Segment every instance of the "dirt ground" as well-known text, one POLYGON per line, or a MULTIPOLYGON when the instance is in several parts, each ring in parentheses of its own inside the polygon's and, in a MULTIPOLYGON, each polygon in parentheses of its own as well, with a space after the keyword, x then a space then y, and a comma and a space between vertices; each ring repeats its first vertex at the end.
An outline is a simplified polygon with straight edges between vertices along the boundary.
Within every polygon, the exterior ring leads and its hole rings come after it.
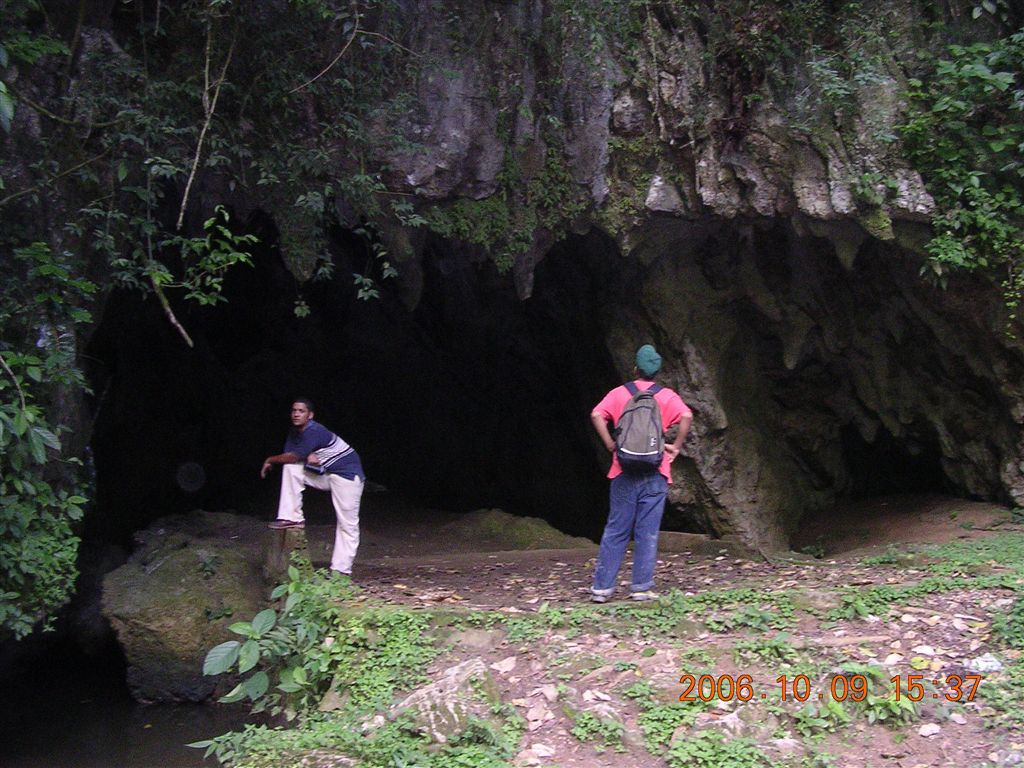
MULTIPOLYGON (((1024 760, 1024 735, 992 720, 995 712, 986 702, 986 672, 980 674, 980 694, 974 701, 946 702, 945 677, 972 674, 974 661, 993 649, 991 619, 1014 603, 1013 590, 967 588, 914 596, 884 615, 851 616, 828 621, 822 619, 849 586, 906 585, 921 582, 928 574, 919 569, 864 564, 862 559, 924 545, 977 539, 1024 529, 1012 521, 1009 510, 992 505, 937 497, 907 496, 847 504, 826 518, 804 521, 788 556, 742 555, 716 541, 691 536, 691 548, 663 547, 655 576, 660 593, 698 594, 748 588, 766 596, 799 595, 802 607, 787 633, 754 624, 710 631, 698 620, 680 628, 671 640, 647 638, 640 632, 597 631, 601 612, 623 602, 626 586, 608 606, 594 606, 595 628, 551 629, 544 637, 518 642, 491 630, 456 639, 431 673, 475 654, 491 667, 505 701, 511 701, 529 724, 515 765, 532 766, 642 768, 667 765, 644 747, 642 711, 628 694, 630 684, 644 679, 666 703, 682 694, 685 675, 750 676, 759 695, 750 703, 728 702, 701 716, 706 724, 755 741, 780 765, 839 768, 1012 765, 1024 760), (894 728, 856 718, 812 734, 794 734, 776 680, 789 669, 762 657, 745 659, 738 650, 752 640, 787 643, 818 665, 875 664, 906 684, 909 675, 922 674, 929 683, 917 717, 894 728), (572 733, 582 711, 623 724, 622 739, 614 744, 572 733)), ((513 616, 585 606, 597 545, 577 540, 560 549, 506 550, 494 531, 474 540, 463 539, 456 515, 425 514, 390 499, 368 497, 363 510, 363 540, 353 575, 366 596, 402 605, 447 606, 468 612, 497 611, 513 616)), ((332 526, 312 525, 307 529, 314 563, 325 564, 332 526)), ((828 677, 812 681, 811 704, 828 682, 828 677)), ((628 555, 620 581, 628 585, 628 555)))

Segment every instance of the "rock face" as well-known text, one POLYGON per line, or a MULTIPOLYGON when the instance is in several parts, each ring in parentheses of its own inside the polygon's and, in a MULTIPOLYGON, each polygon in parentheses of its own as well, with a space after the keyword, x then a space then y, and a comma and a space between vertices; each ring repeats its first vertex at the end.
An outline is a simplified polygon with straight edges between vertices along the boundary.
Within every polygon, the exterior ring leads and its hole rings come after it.
MULTIPOLYGON (((434 203, 502 194, 501 147, 530 175, 529 157, 563 157, 577 193, 587 199, 587 211, 572 222, 573 231, 605 234, 614 241, 613 255, 578 254, 588 269, 627 286, 626 294, 603 284, 599 311, 605 346, 621 379, 630 373, 634 348, 653 339, 665 358, 663 380, 680 391, 697 413, 686 460, 678 463, 671 505, 688 524, 767 548, 785 547, 801 514, 828 507, 839 494, 877 490, 941 490, 1001 501, 1024 502, 1020 425, 1024 413, 1021 345, 1003 333, 1006 321, 996 287, 964 278, 938 290, 919 276, 933 202, 917 172, 902 159, 893 137, 904 108, 901 97, 914 46, 925 42, 916 5, 876 8, 888 30, 881 64, 852 86, 841 104, 829 99, 810 61, 800 63, 791 86, 772 83, 766 63, 723 65, 724 53, 712 54, 699 12, 660 6, 629 57, 613 31, 578 40, 585 28, 565 26, 556 51, 523 43, 549 34, 541 4, 525 0, 465 14, 483 29, 478 46, 451 53, 449 31, 415 3, 420 47, 439 54, 437 72, 429 67, 418 97, 424 108, 403 128, 422 145, 415 155, 388 157, 395 185, 434 203), (518 115, 504 144, 495 141, 498 103, 518 115), (540 78, 558 58, 559 78, 540 78), (561 127, 545 131, 545 119, 561 127)), ((534 248, 517 253, 512 273, 520 299, 531 299, 551 237, 534 236, 534 248)), ((405 273, 419 279, 438 249, 411 248, 405 273)))
POLYGON ((103 612, 114 628, 128 663, 127 682, 134 698, 142 702, 201 701, 213 694, 215 679, 202 676, 202 663, 208 649, 228 638, 227 624, 250 617, 265 605, 267 596, 259 570, 260 556, 250 552, 251 542, 263 540, 255 533, 259 523, 226 513, 199 512, 161 520, 136 536, 138 548, 126 564, 109 573, 104 579, 103 612))
MULTIPOLYGON (((920 276, 934 205, 919 174, 902 158, 896 127, 905 108, 901 97, 937 13, 933 4, 902 0, 829 10, 839 37, 869 23, 858 70, 840 77, 820 50, 786 62, 771 41, 783 35, 786 4, 654 4, 643 18, 607 16, 608 2, 574 10, 537 0, 476 3, 403 0, 403 42, 415 55, 415 77, 395 85, 394 101, 409 107, 365 127, 367 136, 389 136, 369 150, 388 192, 414 208, 422 227, 382 215, 374 224, 400 275, 374 308, 363 307, 345 288, 309 288, 321 325, 295 326, 285 298, 295 287, 263 261, 265 282, 230 304, 242 335, 211 326, 205 339, 212 358, 195 365, 195 379, 220 388, 191 425, 197 434, 227 434, 208 426, 219 418, 247 435, 224 440, 233 446, 269 444, 248 414, 315 386, 346 419, 343 430, 384 483, 417 491, 429 502, 526 509, 576 533, 598 530, 605 511, 598 480, 605 462, 585 418, 605 390, 630 375, 635 347, 653 341, 665 360, 662 376, 695 410, 693 434, 676 466, 668 526, 740 537, 750 547, 784 548, 802 515, 827 508, 842 494, 926 490, 1024 504, 1024 354, 1008 327, 998 285, 955 276, 943 291, 920 276), (416 448, 396 458, 392 442, 398 434, 416 448), (390 404, 385 416, 370 420, 377 401, 390 404), (732 37, 711 34, 723 22, 732 25, 732 37)), ((352 245, 358 204, 337 192, 333 246, 341 268, 362 269, 366 252, 352 245)), ((273 192, 232 195, 239 207, 275 219, 273 192)), ((362 146, 327 153, 330 176, 346 178, 362 146)), ((114 369, 127 355, 127 342, 114 326, 101 357, 114 369)), ((210 462, 252 467, 267 450, 228 463, 226 451, 210 450, 210 462)), ((123 431, 100 421, 97 440, 123 446, 123 431)), ((122 384, 114 392, 129 415, 134 388, 122 384)), ((149 354, 149 338, 139 335, 138 359, 149 354)), ((199 400, 205 393, 185 390, 179 399, 199 400)), ((182 432, 169 415, 166 432, 182 432)), ((206 179, 211 200, 218 182, 206 179)))

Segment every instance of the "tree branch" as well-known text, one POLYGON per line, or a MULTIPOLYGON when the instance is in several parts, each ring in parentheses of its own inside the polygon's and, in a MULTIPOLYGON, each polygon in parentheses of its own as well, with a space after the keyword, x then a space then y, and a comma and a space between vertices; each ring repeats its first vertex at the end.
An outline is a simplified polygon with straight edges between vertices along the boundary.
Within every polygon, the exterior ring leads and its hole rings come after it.
POLYGON ((347 51, 356 37, 361 31, 359 25, 359 15, 357 9, 353 28, 349 37, 342 49, 332 61, 319 73, 309 80, 293 89, 288 93, 294 93, 307 87, 324 75, 337 64, 347 51))
POLYGON ((194 348, 194 343, 187 332, 177 319, 175 314, 162 288, 150 274, 150 282, 168 320, 171 324, 179 333, 190 348, 194 348))
POLYGON ((26 410, 26 401, 24 393, 15 375, 1 354, 0 355, 0 363, 14 384, 18 393, 20 399, 22 412, 26 410))
POLYGON ((94 157, 88 159, 63 171, 47 181, 17 192, 12 193, 1 199, 0 200, 0 207, 17 198, 41 189, 47 185, 85 166, 102 158, 109 153, 109 149, 94 157))
POLYGON ((181 229, 190 193, 197 171, 205 138, 214 116, 220 91, 226 77, 227 70, 230 63, 237 38, 237 27, 219 76, 216 82, 211 101, 209 92, 210 39, 212 35, 211 27, 208 27, 205 76, 206 80, 203 95, 205 118, 199 137, 191 170, 189 174, 179 212, 176 228, 181 229))

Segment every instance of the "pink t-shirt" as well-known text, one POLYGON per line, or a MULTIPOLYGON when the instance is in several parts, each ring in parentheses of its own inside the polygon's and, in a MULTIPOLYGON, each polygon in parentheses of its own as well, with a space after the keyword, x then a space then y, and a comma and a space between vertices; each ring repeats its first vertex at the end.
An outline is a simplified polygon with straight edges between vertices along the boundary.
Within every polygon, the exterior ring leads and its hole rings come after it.
MULTIPOLYGON (((663 431, 677 423, 685 416, 692 416, 692 412, 673 390, 663 387, 654 397, 658 404, 663 423, 663 431)), ((626 386, 622 385, 611 390, 594 409, 612 422, 612 427, 616 426, 625 408, 632 396, 626 386)), ((671 483, 670 458, 666 452, 658 471, 671 483)), ((613 451, 612 456, 612 464, 607 476, 610 479, 617 477, 622 471, 617 456, 613 451)), ((635 384, 640 391, 649 389, 652 382, 636 379, 635 384)))

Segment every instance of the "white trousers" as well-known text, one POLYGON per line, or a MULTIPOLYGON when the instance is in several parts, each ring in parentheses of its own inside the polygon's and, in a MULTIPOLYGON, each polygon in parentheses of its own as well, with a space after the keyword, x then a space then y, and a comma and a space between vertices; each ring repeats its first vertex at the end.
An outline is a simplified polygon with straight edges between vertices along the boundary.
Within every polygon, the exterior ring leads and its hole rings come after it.
POLYGON ((304 521, 302 506, 302 494, 306 486, 330 491, 337 520, 335 542, 330 569, 349 574, 359 545, 359 511, 364 482, 361 478, 350 480, 334 474, 321 475, 303 470, 303 464, 282 464, 282 480, 277 518, 300 522, 304 521))

